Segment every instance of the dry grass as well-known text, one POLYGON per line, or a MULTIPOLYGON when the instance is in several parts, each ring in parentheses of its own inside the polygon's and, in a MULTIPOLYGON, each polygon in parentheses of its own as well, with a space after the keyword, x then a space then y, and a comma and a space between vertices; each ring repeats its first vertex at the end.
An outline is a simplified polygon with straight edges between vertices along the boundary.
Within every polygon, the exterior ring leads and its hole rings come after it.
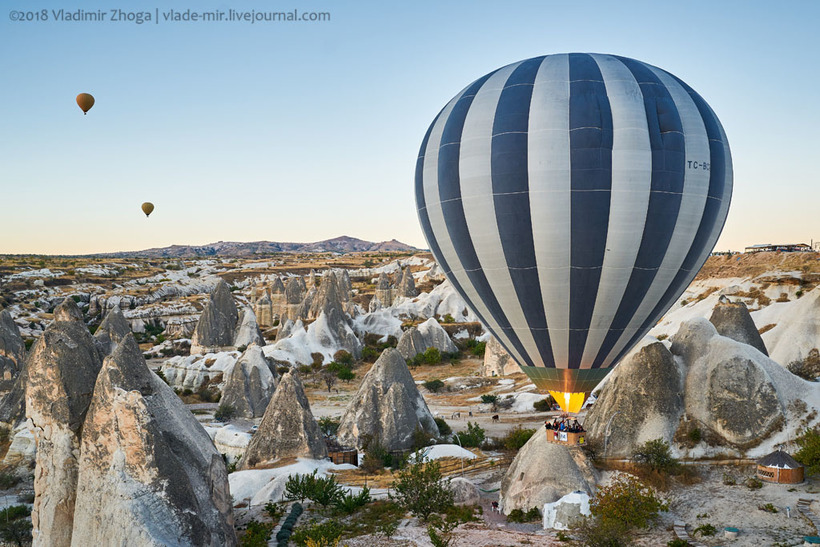
POLYGON ((766 332, 767 332, 772 329, 777 325, 775 324, 767 324, 760 328, 758 331, 761 335, 766 332))

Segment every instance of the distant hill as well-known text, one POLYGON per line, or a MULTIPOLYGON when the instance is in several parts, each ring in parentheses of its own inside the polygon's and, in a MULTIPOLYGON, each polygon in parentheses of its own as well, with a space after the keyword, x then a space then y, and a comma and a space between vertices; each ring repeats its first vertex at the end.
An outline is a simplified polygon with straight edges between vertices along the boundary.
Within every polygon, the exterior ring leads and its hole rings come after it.
POLYGON ((389 241, 377 242, 370 242, 347 236, 341 236, 336 238, 310 243, 274 242, 267 241, 247 242, 218 242, 199 246, 185 245, 173 245, 168 247, 147 249, 146 250, 96 254, 87 256, 98 257, 118 258, 125 257, 154 258, 198 257, 202 256, 239 257, 282 252, 307 253, 335 252, 339 253, 360 252, 412 252, 420 250, 393 239, 389 241))

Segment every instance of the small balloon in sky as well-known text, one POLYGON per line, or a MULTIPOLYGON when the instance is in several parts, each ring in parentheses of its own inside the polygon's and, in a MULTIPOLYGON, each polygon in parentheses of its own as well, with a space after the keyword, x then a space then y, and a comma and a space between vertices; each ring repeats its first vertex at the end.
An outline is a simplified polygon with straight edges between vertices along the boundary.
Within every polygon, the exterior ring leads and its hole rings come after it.
POLYGON ((149 202, 144 202, 141 206, 142 211, 143 211, 147 218, 153 211, 154 207, 153 203, 149 202))
POLYGON ((85 116, 88 111, 92 108, 95 103, 95 99, 91 94, 85 93, 81 93, 76 96, 76 101, 78 105, 84 113, 85 116))

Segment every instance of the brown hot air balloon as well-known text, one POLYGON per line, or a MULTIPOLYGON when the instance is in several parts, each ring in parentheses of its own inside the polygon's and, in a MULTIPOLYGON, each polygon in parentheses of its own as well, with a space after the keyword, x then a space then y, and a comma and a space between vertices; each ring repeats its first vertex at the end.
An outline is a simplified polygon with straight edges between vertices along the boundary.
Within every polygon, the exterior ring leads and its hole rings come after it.
POLYGON ((76 101, 78 105, 86 115, 88 111, 92 108, 95 102, 94 98, 91 94, 85 93, 81 93, 76 96, 76 101))
POLYGON ((145 214, 147 218, 150 214, 151 214, 154 209, 154 205, 150 202, 146 202, 141 205, 142 210, 145 214))

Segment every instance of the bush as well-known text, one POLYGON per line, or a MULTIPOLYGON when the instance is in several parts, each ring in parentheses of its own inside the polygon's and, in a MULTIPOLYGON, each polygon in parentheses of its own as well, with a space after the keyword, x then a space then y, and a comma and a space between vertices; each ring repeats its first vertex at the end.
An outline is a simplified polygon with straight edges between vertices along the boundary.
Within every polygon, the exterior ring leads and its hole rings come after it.
POLYGON ((689 547, 689 543, 687 541, 680 538, 676 538, 667 542, 667 547, 689 547))
POLYGON ((324 477, 318 475, 315 469, 311 475, 289 475, 285 488, 285 498, 288 500, 297 500, 301 502, 308 499, 320 505, 324 508, 336 503, 341 497, 343 490, 341 486, 336 482, 336 477, 332 475, 324 477))
POLYGON ((336 503, 336 507, 339 512, 350 515, 355 512, 360 508, 372 501, 369 488, 365 485, 358 494, 353 494, 349 492, 342 492, 342 493, 336 503))
POLYGON ((449 480, 443 478, 438 461, 423 462, 420 457, 414 462, 399 472, 398 478, 393 485, 393 491, 391 495, 401 507, 427 522, 432 514, 444 512, 453 505, 453 493, 449 487, 449 480))
POLYGON ((754 477, 749 477, 746 482, 746 486, 751 490, 757 490, 762 488, 763 484, 760 480, 754 477))
POLYGON ((778 509, 770 503, 766 503, 765 505, 760 505, 759 504, 758 509, 766 512, 775 514, 778 513, 778 509))
POLYGON ((276 369, 278 376, 282 376, 286 374, 291 371, 291 367, 284 365, 282 366, 278 366, 276 369))
POLYGON ((233 418, 236 414, 236 409, 232 406, 228 404, 221 403, 215 413, 214 418, 218 421, 227 421, 233 418))
POLYGON ((424 388, 433 393, 437 393, 445 386, 444 382, 438 379, 426 381, 423 384, 424 388))
POLYGON ((702 537, 708 536, 712 536, 716 535, 717 531, 716 527, 708 522, 697 527, 693 531, 693 535, 699 535, 702 537))
POLYGON ((494 407, 497 405, 498 401, 498 397, 497 395, 489 394, 483 394, 485 395, 481 395, 481 402, 485 404, 490 404, 494 407))
POLYGON ((336 434, 340 425, 340 420, 331 417, 325 416, 318 419, 318 424, 323 434, 329 437, 336 434))
POLYGON ((0 475, 0 489, 8 489, 13 487, 18 484, 22 480, 19 476, 13 473, 7 472, 2 472, 0 475))
POLYGON ((299 546, 326 546, 330 547, 336 545, 344 530, 342 524, 335 520, 327 520, 321 523, 312 522, 310 526, 301 527, 295 531, 290 539, 299 546))
POLYGON ((0 537, 5 544, 11 544, 21 546, 30 544, 32 539, 32 524, 29 518, 31 511, 26 505, 18 505, 5 508, 0 513, 0 537))
POLYGON ((634 476, 619 473, 613 480, 610 485, 601 487, 591 503, 590 508, 591 514, 598 519, 619 522, 628 529, 635 528, 647 528, 656 521, 661 511, 668 511, 668 506, 656 496, 654 492, 634 476))
POLYGON ((430 347, 423 354, 423 363, 430 365, 434 365, 440 363, 442 358, 441 353, 439 349, 434 347, 430 347))
POLYGON ((451 314, 445 314, 441 320, 441 323, 446 324, 450 324, 455 322, 455 320, 451 314))
POLYGON ((507 517, 508 522, 523 523, 537 521, 541 519, 541 513, 537 507, 533 507, 526 512, 520 509, 513 509, 507 517))
POLYGON ((472 354, 478 357, 483 357, 485 353, 486 349, 486 342, 477 342, 471 349, 472 354))
POLYGON ((632 460, 645 468, 652 471, 657 471, 663 474, 675 473, 679 467, 678 461, 672 457, 669 444, 661 438, 648 441, 639 447, 633 454, 632 460))
POLYGON ((324 361, 324 356, 322 353, 318 352, 312 352, 311 355, 312 361, 315 366, 316 364, 321 365, 324 361))
POLYGON ((702 439, 702 431, 698 428, 694 428, 689 431, 687 435, 688 439, 694 444, 699 443, 702 439))
POLYGON ((367 473, 375 473, 392 464, 392 459, 390 454, 376 439, 366 438, 363 441, 364 456, 360 465, 360 468, 367 473))
POLYGON ((447 424, 445 420, 441 418, 434 418, 435 422, 438 428, 440 436, 445 437, 443 436, 451 435, 452 431, 451 427, 447 424))
POLYGON ((369 346, 365 346, 362 350, 362 359, 367 362, 374 362, 379 357, 380 353, 375 349, 369 346))
POLYGON ((525 445, 536 432, 534 429, 526 429, 519 426, 510 431, 503 440, 504 447, 509 450, 516 451, 525 445))
POLYGON ((413 436, 413 444, 412 449, 415 451, 426 447, 435 442, 435 436, 431 435, 421 428, 417 427, 414 431, 413 436))
POLYGON ((541 400, 537 401, 533 403, 534 410, 538 412, 546 412, 551 410, 554 403, 554 401, 550 395, 541 400))
POLYGON ((454 436, 454 441, 462 446, 466 448, 471 447, 480 447, 485 439, 485 432, 478 423, 473 424, 472 422, 468 422, 466 432, 456 433, 454 436))
POLYGON ((356 377, 356 374, 349 369, 342 369, 337 374, 337 378, 347 383, 348 383, 356 377))
POLYGON ((334 361, 343 365, 350 367, 353 363, 353 356, 347 351, 342 349, 336 352, 333 357, 334 361))
POLYGON ((620 521, 591 518, 584 518, 571 525, 572 534, 578 539, 578 545, 582 545, 585 547, 625 547, 631 544, 631 536, 629 528, 620 521))
POLYGON ((247 525, 247 528, 240 540, 240 547, 266 547, 272 534, 273 525, 269 523, 261 523, 255 520, 251 520, 247 525))

